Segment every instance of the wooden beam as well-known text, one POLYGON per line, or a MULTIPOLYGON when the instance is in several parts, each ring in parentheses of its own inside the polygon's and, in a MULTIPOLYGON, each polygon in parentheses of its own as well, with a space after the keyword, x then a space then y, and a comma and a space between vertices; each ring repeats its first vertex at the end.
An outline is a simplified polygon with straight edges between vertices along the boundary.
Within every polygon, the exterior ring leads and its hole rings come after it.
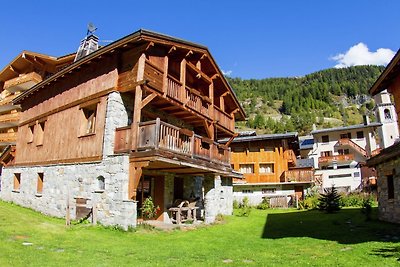
POLYGON ((18 75, 20 75, 22 72, 11 65, 10 64, 9 69, 18 75))
POLYGON ((205 120, 203 120, 203 125, 209 138, 212 140, 214 140, 214 127, 213 123, 209 123, 205 120))
POLYGON ((179 93, 179 98, 183 103, 185 90, 186 82, 186 67, 187 63, 185 58, 183 59, 182 60, 180 66, 180 81, 182 85, 181 89, 179 93))
POLYGON ((189 50, 187 54, 186 53, 185 58, 193 54, 193 51, 191 50, 189 50))
MULTIPOLYGON (((133 120, 131 126, 131 150, 136 152, 138 143, 139 125, 141 120, 142 98, 142 87, 141 85, 137 85, 135 91, 135 97, 133 113, 133 120)), ((138 62, 137 81, 139 81, 143 80, 144 74, 146 55, 143 53, 139 59, 138 62)))
POLYGON ((162 90, 164 94, 165 96, 167 92, 168 82, 168 63, 169 59, 167 55, 164 56, 163 74, 163 79, 162 90))
POLYGON ((174 50, 175 52, 177 48, 174 46, 173 46, 168 50, 167 54, 170 54, 174 52, 174 50))
POLYGON ((149 161, 144 161, 146 162, 130 162, 129 165, 129 171, 128 192, 128 199, 136 200, 137 192, 137 188, 139 184, 143 172, 143 168, 147 167, 149 165, 149 161))
POLYGON ((142 100, 141 107, 142 109, 156 97, 157 97, 157 95, 154 91, 153 93, 149 95, 144 99, 142 100))
POLYGON ((145 51, 146 51, 152 47, 154 47, 154 42, 149 42, 145 49, 145 51))
POLYGON ((131 83, 126 86, 125 86, 122 88, 117 88, 117 91, 121 93, 130 92, 128 91, 133 91, 135 90, 137 86, 145 85, 147 82, 146 80, 142 80, 140 81, 131 83))
POLYGON ((228 148, 231 143, 231 142, 240 134, 236 133, 227 141, 228 142, 223 145, 227 148, 228 148))
POLYGON ((213 80, 220 77, 221 76, 217 73, 210 77, 211 79, 212 80, 213 80))

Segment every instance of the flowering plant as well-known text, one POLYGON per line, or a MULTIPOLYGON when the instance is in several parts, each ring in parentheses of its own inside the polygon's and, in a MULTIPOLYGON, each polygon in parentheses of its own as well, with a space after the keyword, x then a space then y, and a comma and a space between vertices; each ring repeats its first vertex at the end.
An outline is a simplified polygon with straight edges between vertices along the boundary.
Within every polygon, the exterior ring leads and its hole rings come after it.
POLYGON ((141 208, 140 209, 142 213, 143 218, 146 219, 151 219, 155 217, 157 213, 160 209, 159 206, 155 206, 151 197, 149 197, 144 200, 141 208))

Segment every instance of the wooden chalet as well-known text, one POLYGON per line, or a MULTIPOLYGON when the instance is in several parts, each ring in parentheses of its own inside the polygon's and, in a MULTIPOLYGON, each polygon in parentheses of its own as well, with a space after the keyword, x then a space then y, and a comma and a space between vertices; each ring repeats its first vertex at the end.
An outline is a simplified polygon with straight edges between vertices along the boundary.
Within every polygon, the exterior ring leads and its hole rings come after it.
MULTIPOLYGON (((225 211, 213 210, 215 197, 210 197, 207 205, 207 195, 217 186, 229 186, 229 178, 241 176, 231 170, 229 148, 216 140, 223 138, 233 139, 235 120, 245 120, 245 114, 234 93, 206 47, 179 39, 145 30, 141 30, 103 47, 79 59, 16 97, 11 103, 21 107, 15 164, 9 168, 8 179, 3 179, 2 184, 15 182, 21 186, 12 190, 21 193, 25 172, 40 173, 30 178, 43 184, 42 198, 53 191, 65 191, 68 186, 69 195, 61 197, 65 201, 57 211, 44 211, 57 216, 63 216, 72 199, 84 199, 87 206, 97 210, 98 219, 106 224, 136 225, 128 217, 140 210, 140 205, 146 197, 151 196, 160 208, 159 219, 167 220, 168 208, 177 199, 200 198, 199 205, 205 204, 205 217, 212 216, 225 211), (66 186, 64 181, 52 183, 54 173, 64 176, 72 181, 66 186), (110 208, 112 202, 121 204, 120 210, 116 207, 110 208), (195 185, 196 181, 202 181, 202 185, 195 185), (131 200, 136 204, 126 204, 131 200), (110 216, 116 212, 119 216, 110 216)), ((22 194, 6 195, 5 199, 22 198, 22 194)), ((37 199, 37 209, 45 209, 39 206, 41 199, 37 199)), ((231 198, 227 197, 226 207, 231 210, 228 203, 231 198)), ((53 194, 50 198, 61 198, 53 194)))
POLYGON ((20 105, 12 103, 13 99, 58 71, 73 61, 74 54, 61 57, 54 57, 38 53, 27 51, 23 51, 6 66, 0 72, 0 152, 4 151, 5 155, 0 155, 0 164, 4 166, 8 164, 13 157, 15 148, 8 148, 8 146, 15 146, 17 135, 17 131, 20 115, 20 105))
POLYGON ((304 166, 304 160, 297 159, 299 152, 299 141, 297 133, 275 134, 257 135, 253 133, 246 136, 240 136, 234 139, 231 144, 231 164, 233 169, 243 174, 244 179, 235 179, 234 184, 234 198, 240 202, 244 197, 248 197, 252 204, 258 204, 264 198, 282 198, 286 199, 290 195, 299 199, 303 199, 305 190, 311 186, 314 182, 314 170, 312 166, 304 166))

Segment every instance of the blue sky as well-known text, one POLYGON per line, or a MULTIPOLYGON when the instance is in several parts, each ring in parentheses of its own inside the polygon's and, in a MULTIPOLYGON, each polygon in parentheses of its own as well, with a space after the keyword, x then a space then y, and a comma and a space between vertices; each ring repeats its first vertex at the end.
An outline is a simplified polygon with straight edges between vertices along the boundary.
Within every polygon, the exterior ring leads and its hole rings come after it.
POLYGON ((23 50, 28 50, 58 56, 74 52, 85 35, 88 22, 93 22, 98 28, 96 33, 101 40, 116 40, 141 28, 151 30, 205 45, 209 48, 221 69, 232 77, 251 78, 285 77, 300 76, 338 65, 342 66, 362 64, 384 64, 400 46, 398 14, 400 7, 400 1, 371 0, 299 1, 280 0, 272 1, 262 0, 232 1, 116 1, 7 1, 2 4, 0 35, 0 68, 2 68, 23 50), (347 53, 352 46, 353 50, 347 53), (388 50, 377 50, 383 48, 388 50))

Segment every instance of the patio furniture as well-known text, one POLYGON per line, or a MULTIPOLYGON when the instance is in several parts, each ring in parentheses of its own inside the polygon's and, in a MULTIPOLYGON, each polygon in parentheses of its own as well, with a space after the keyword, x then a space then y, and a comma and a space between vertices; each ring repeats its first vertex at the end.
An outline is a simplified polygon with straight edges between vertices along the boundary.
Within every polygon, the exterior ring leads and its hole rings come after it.
POLYGON ((171 216, 170 216, 173 223, 180 224, 185 221, 190 220, 196 221, 196 212, 198 208, 198 207, 194 206, 196 205, 196 201, 188 202, 190 201, 184 200, 185 201, 179 200, 174 202, 174 205, 170 208, 169 209, 171 216), (179 203, 178 205, 176 204, 179 203))

